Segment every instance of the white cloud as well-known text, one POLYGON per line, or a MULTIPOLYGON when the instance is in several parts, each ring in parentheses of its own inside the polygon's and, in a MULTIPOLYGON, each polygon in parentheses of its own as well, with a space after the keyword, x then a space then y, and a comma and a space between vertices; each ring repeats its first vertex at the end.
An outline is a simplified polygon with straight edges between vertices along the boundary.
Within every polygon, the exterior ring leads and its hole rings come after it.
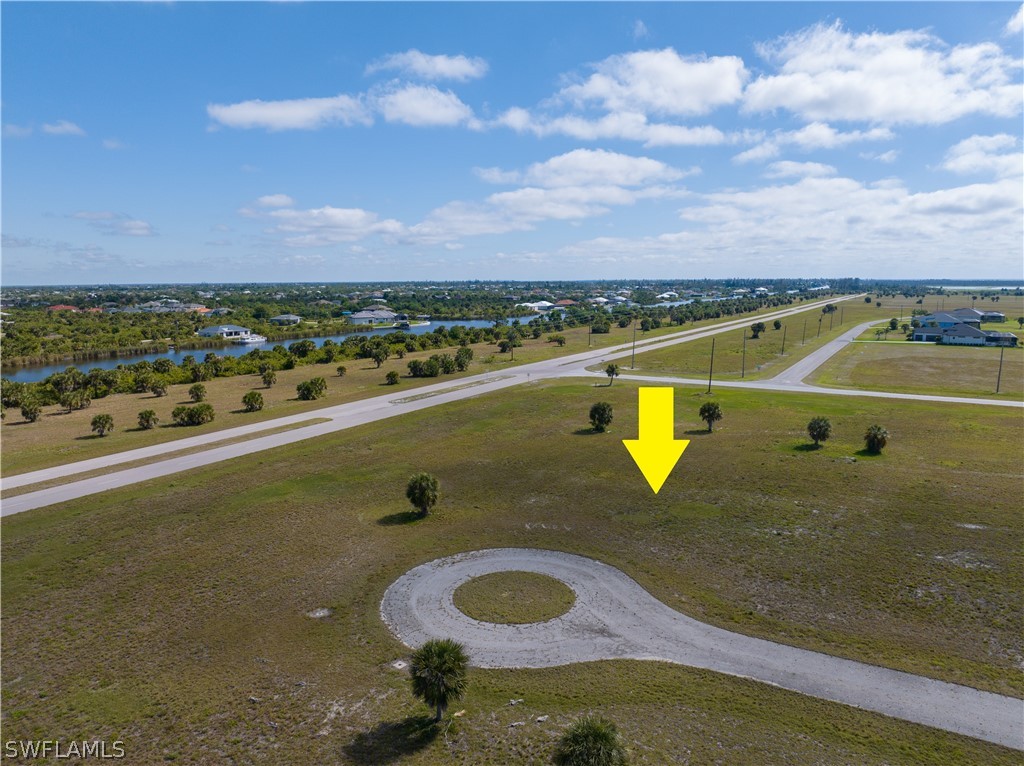
POLYGON ((1009 35, 1020 35, 1024 29, 1024 4, 1017 11, 1015 15, 1006 23, 1004 30, 1004 34, 1009 35))
POLYGON ((281 208, 261 214, 276 224, 270 233, 284 234, 283 243, 289 246, 302 247, 320 247, 338 243, 354 241, 375 235, 391 236, 401 234, 404 228, 399 221, 391 219, 381 220, 376 213, 357 208, 337 208, 328 205, 317 209, 300 210, 281 208))
POLYGON ((109 211, 79 211, 71 215, 71 218, 88 222, 92 227, 105 234, 110 235, 140 237, 146 237, 155 236, 156 233, 151 224, 145 221, 132 218, 126 214, 109 211))
POLYGON ((388 122, 399 122, 414 126, 451 126, 470 122, 473 116, 472 110, 450 91, 442 91, 433 86, 408 85, 379 95, 376 99, 376 106, 388 122))
POLYGON ((942 124, 969 114, 984 114, 1008 117, 1017 114, 1024 98, 1018 76, 1020 65, 993 43, 950 47, 929 33, 918 31, 852 34, 837 22, 831 26, 817 25, 759 47, 761 55, 780 66, 779 74, 763 76, 746 86, 742 108, 749 113, 785 108, 810 120, 842 120, 889 124, 942 124))
POLYGON ((620 139, 640 141, 647 147, 672 146, 702 146, 723 144, 728 140, 723 132, 713 126, 700 126, 692 127, 662 123, 650 123, 645 115, 638 112, 614 112, 595 119, 574 114, 551 118, 545 117, 535 117, 527 110, 516 107, 506 111, 492 124, 508 127, 520 133, 528 132, 540 137, 551 135, 563 135, 583 140, 620 139))
POLYGON ((3 137, 8 138, 18 138, 30 136, 34 130, 31 125, 21 126, 14 124, 3 124, 3 137))
POLYGON ((779 161, 768 166, 764 175, 769 178, 806 177, 823 177, 836 175, 836 168, 830 165, 812 162, 779 161))
POLYGON ((52 135, 69 135, 82 136, 86 135, 85 131, 80 127, 74 123, 66 120, 60 120, 55 123, 49 124, 43 124, 42 128, 43 132, 52 135))
POLYGON ((583 107, 597 102, 608 112, 634 112, 670 115, 703 115, 717 107, 739 101, 748 75, 741 58, 733 56, 711 57, 700 56, 682 57, 672 47, 661 50, 639 51, 610 57, 595 65, 595 72, 583 82, 563 88, 558 97, 583 107))
POLYGON ((900 150, 893 149, 881 153, 863 152, 858 155, 863 159, 874 160, 889 164, 893 163, 900 156, 900 150))
POLYGON ((643 21, 638 19, 634 22, 632 34, 634 40, 639 40, 649 36, 649 30, 643 21))
POLYGON ((502 171, 496 168, 476 169, 477 174, 484 180, 494 183, 524 183, 547 188, 596 185, 637 186, 677 180, 683 177, 684 173, 659 161, 644 157, 638 157, 602 150, 578 149, 529 166, 524 172, 502 171))
POLYGON ((293 199, 289 195, 279 193, 261 196, 256 200, 256 204, 261 207, 270 208, 291 207, 295 204, 293 199))
POLYGON ((824 123, 814 122, 794 131, 777 131, 762 142, 750 149, 735 156, 733 160, 738 163, 765 160, 779 155, 784 147, 792 146, 806 152, 822 149, 837 149, 857 142, 889 140, 895 137, 890 129, 881 127, 874 128, 864 131, 839 131, 824 123))
POLYGON ((988 136, 974 135, 952 146, 946 154, 942 167, 958 174, 979 174, 992 175, 998 178, 1019 178, 1024 172, 1024 155, 1019 151, 1004 151, 1016 149, 1017 141, 1015 137, 1005 134, 988 136))
POLYGON ((471 58, 464 55, 451 56, 447 55, 428 55, 414 48, 402 53, 391 54, 368 65, 365 70, 367 74, 388 70, 397 70, 408 76, 414 76, 430 80, 449 79, 459 81, 466 81, 483 77, 489 68, 485 59, 475 57, 471 58))
POLYGON ((102 142, 103 148, 114 151, 115 150, 119 150, 125 148, 125 145, 117 139, 104 139, 102 142))
POLYGON ((349 126, 357 124, 367 125, 372 124, 372 119, 361 100, 344 94, 333 97, 267 101, 257 99, 231 104, 208 104, 207 109, 208 116, 222 126, 244 129, 262 128, 272 131, 299 129, 317 129, 334 123, 349 126))

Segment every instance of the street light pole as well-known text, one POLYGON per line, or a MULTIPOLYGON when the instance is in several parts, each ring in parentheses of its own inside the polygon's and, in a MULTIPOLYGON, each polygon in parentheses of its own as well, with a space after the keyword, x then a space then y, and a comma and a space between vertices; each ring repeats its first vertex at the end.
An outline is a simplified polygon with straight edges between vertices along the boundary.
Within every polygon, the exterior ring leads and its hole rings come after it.
POLYGON ((635 369, 635 354, 636 332, 636 318, 634 318, 633 329, 632 353, 630 369, 635 369))
POLYGON ((708 386, 707 393, 711 394, 712 386, 712 381, 713 367, 715 344, 715 338, 713 335, 712 339, 711 358, 709 372, 708 386))
POLYGON ((780 354, 782 356, 784 356, 785 345, 786 339, 786 334, 788 329, 788 325, 784 325, 784 333, 782 342, 782 346, 780 354))
POLYGON ((1000 391, 1001 375, 1003 364, 1003 358, 1005 347, 1000 346, 1000 353, 999 368, 997 376, 997 380, 996 391, 997 395, 1000 391))
POLYGON ((746 332, 746 328, 743 331, 742 360, 741 367, 741 379, 745 377, 745 361, 746 339, 747 339, 746 332))
POLYGON ((801 342, 801 346, 803 346, 805 342, 806 334, 806 329, 807 319, 805 318, 803 325, 803 330, 801 342))
POLYGON ((818 320, 818 331, 816 337, 820 337, 821 327, 823 316, 820 316, 818 320))

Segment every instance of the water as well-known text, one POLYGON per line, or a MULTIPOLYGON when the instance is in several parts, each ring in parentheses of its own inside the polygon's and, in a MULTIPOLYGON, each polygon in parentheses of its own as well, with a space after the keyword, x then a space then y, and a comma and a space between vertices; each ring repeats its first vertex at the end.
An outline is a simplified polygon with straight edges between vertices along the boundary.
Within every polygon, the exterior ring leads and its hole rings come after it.
MULTIPOLYGON (((272 341, 261 344, 235 344, 221 348, 187 350, 135 355, 124 357, 96 360, 74 364, 67 362, 18 368, 4 371, 3 377, 20 382, 33 382, 42 380, 54 373, 63 371, 69 366, 76 366, 85 371, 97 368, 104 369, 113 369, 122 364, 131 364, 145 360, 151 362, 160 358, 167 358, 179 364, 185 356, 192 355, 198 362, 211 351, 221 356, 241 356, 255 349, 270 350, 277 345, 287 346, 304 338, 272 341)), ((484 328, 493 327, 493 322, 488 320, 444 320, 422 325, 414 325, 402 332, 415 335, 431 332, 439 327, 451 327, 459 325, 469 328, 484 328)), ((307 338, 321 345, 327 338, 339 343, 348 337, 380 335, 396 332, 396 328, 388 327, 359 332, 353 332, 307 338)), ((520 321, 524 326, 531 317, 522 317, 520 321)))

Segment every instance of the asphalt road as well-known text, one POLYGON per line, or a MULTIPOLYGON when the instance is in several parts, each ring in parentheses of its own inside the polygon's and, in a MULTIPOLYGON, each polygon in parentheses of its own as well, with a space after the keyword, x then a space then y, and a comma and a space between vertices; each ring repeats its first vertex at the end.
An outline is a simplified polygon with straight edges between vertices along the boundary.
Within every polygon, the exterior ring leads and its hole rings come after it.
POLYGON ((621 571, 597 561, 557 551, 529 549, 493 549, 460 554, 414 567, 388 588, 380 606, 382 618, 405 645, 416 648, 431 638, 452 637, 464 644, 473 665, 490 668, 536 668, 607 659, 659 660, 745 677, 809 695, 1017 749, 1024 749, 1024 701, 1017 699, 742 635, 701 623, 667 607, 621 571), (570 611, 552 620, 526 625, 500 625, 473 620, 453 606, 454 589, 473 578, 500 571, 524 571, 546 574, 562 581, 575 591, 577 599, 570 611))

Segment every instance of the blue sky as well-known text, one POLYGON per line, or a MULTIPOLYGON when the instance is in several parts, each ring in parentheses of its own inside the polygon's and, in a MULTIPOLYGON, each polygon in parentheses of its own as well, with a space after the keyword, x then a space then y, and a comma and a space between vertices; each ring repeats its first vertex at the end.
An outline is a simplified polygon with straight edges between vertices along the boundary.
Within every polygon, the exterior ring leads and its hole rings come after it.
POLYGON ((1024 212, 1022 205, 1022 6, 1018 3, 527 3, 523 4, 431 3, 5 3, 2 8, 3 283, 10 284, 193 282, 854 276, 888 278, 1023 278, 1024 212))

